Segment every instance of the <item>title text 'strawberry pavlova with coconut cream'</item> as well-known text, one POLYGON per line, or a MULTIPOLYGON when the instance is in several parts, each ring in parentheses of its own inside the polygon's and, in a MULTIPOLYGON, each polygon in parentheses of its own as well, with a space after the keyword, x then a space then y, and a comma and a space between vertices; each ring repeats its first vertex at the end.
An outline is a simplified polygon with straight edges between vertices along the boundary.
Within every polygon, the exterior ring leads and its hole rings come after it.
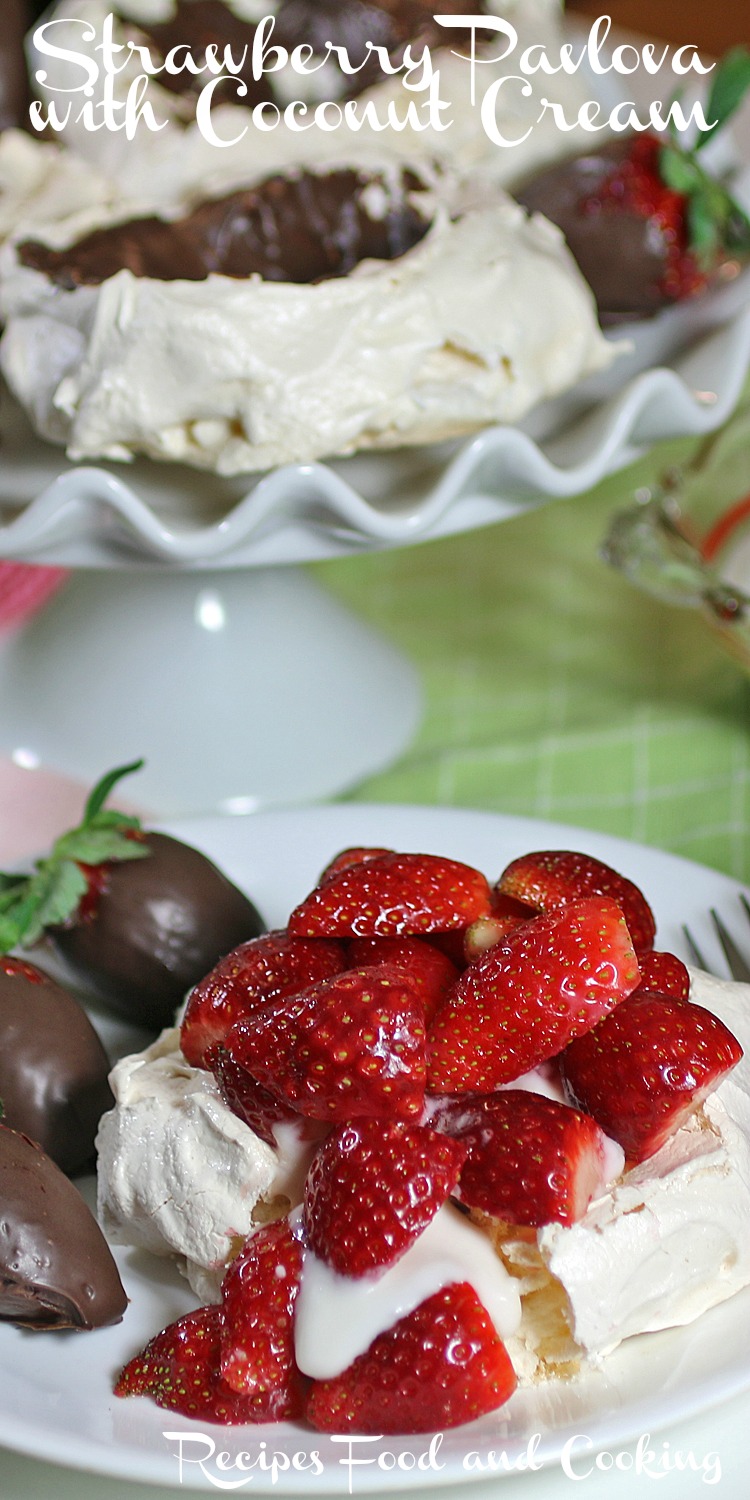
POLYGON ((297 1419, 323 1430, 381 1434, 441 1430, 499 1408, 520 1384, 571 1377, 583 1366, 597 1366, 626 1337, 691 1321, 750 1282, 750 1077, 742 1049, 750 1037, 750 991, 687 972, 678 958, 656 951, 653 914, 639 888, 596 859, 565 851, 535 852, 513 862, 493 888, 479 872, 452 859, 360 847, 336 857, 285 928, 252 939, 228 955, 191 991, 179 1026, 112 1072, 115 1107, 102 1120, 98 1140, 100 1213, 109 1237, 178 1259, 203 1305, 159 1333, 123 1368, 118 1395, 145 1395, 187 1416, 235 1423, 297 1419))

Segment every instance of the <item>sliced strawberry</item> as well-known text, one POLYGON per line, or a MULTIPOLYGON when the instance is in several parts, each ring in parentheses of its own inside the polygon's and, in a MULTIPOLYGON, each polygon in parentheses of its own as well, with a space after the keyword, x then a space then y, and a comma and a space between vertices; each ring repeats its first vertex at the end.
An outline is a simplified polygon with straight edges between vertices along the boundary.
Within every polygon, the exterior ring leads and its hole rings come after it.
POLYGON ((115 1394, 120 1397, 150 1395, 159 1406, 192 1418, 226 1424, 256 1423, 296 1419, 301 1416, 304 1404, 304 1387, 300 1376, 254 1395, 240 1395, 222 1379, 220 1372, 220 1345, 223 1317, 220 1306, 209 1306, 190 1313, 170 1325, 149 1342, 144 1351, 126 1365, 115 1386, 115 1394))
POLYGON ((593 1198, 603 1190, 608 1178, 605 1136, 592 1117, 535 1093, 518 1090, 503 1091, 448 1101, 430 1118, 432 1124, 465 1144, 469 1153, 462 1169, 457 1196, 464 1204, 510 1223, 536 1227, 552 1221, 570 1225, 583 1216, 593 1198))
POLYGON ((691 1002, 668 996, 644 992, 636 993, 585 1036, 572 1042, 561 1057, 562 1077, 572 1100, 596 1119, 606 1133, 621 1144, 630 1163, 641 1161, 652 1155, 696 1109, 744 1055, 738 1041, 716 1016, 691 1002))
POLYGON ((654 946, 655 922, 652 911, 638 887, 607 865, 591 856, 572 851, 541 851, 524 855, 509 864, 498 882, 498 890, 544 912, 552 911, 569 902, 592 896, 606 896, 617 902, 625 916, 636 952, 646 952, 654 946))
POLYGON ((390 937, 422 934, 464 927, 490 911, 490 891, 486 879, 477 870, 453 860, 431 855, 394 853, 381 855, 342 870, 314 890, 292 914, 288 928, 294 935, 309 937, 390 937))
POLYGON ((468 967, 437 1015, 428 1038, 428 1084, 434 1092, 488 1091, 513 1080, 562 1050, 568 1041, 588 1030, 632 992, 639 981, 639 969, 621 909, 611 899, 593 898, 571 904, 522 925, 468 967))
POLYGON ((358 1116, 412 1117, 422 1112, 425 1078, 425 1032, 422 1007, 415 987, 403 970, 382 966, 347 971, 293 996, 259 1005, 231 1030, 225 1044, 232 1059, 264 1087, 306 1116, 333 1121, 358 1116))
POLYGON ((273 1146, 277 1146, 273 1128, 275 1124, 297 1118, 299 1113, 290 1105, 259 1084, 227 1051, 225 1047, 217 1044, 211 1050, 210 1056, 211 1068, 219 1084, 223 1098, 235 1115, 240 1119, 260 1138, 273 1146))
POLYGON ((310 1248, 339 1273, 356 1278, 394 1263, 418 1237, 454 1189, 466 1154, 464 1146, 425 1126, 371 1119, 351 1121, 326 1139, 314 1158, 305 1186, 303 1220, 310 1248))
POLYGON ((536 910, 495 889, 492 894, 492 910, 490 916, 479 919, 468 928, 464 935, 464 956, 467 963, 472 962, 516 928, 523 922, 534 918, 537 914, 536 910))
POLYGON ((232 1025, 257 1004, 295 993, 342 971, 348 965, 343 947, 335 942, 315 942, 293 937, 283 931, 275 931, 243 944, 225 957, 194 989, 190 995, 181 1028, 181 1048, 188 1062, 197 1067, 207 1067, 209 1050, 225 1038, 232 1025))
POLYGON ((690 976, 684 963, 675 955, 670 952, 652 951, 639 956, 639 967, 642 975, 638 990, 670 995, 680 999, 689 999, 690 991, 690 976))
POLYGON ((377 857, 395 852, 387 848, 367 846, 355 846, 341 851, 326 867, 319 878, 318 885, 323 885, 342 871, 377 857))
POLYGON ((288 1220, 284 1219, 260 1230, 249 1239, 229 1268, 222 1283, 223 1326, 221 1336, 220 1375, 233 1390, 248 1395, 295 1387, 299 1379, 294 1354, 293 1314, 302 1271, 302 1248, 291 1231, 288 1220))
POLYGON ((455 1283, 430 1297, 381 1336, 337 1378, 312 1382, 305 1414, 313 1426, 323 1431, 381 1435, 440 1431, 472 1420, 504 1405, 516 1388, 516 1377, 508 1355, 483 1306, 468 1283, 455 1283))
POLYGON ((425 1025, 429 1026, 438 1008, 459 976, 459 970, 444 953, 423 940, 415 937, 398 938, 354 938, 347 946, 348 959, 352 967, 372 966, 385 963, 406 970, 416 987, 423 1004, 425 1025))

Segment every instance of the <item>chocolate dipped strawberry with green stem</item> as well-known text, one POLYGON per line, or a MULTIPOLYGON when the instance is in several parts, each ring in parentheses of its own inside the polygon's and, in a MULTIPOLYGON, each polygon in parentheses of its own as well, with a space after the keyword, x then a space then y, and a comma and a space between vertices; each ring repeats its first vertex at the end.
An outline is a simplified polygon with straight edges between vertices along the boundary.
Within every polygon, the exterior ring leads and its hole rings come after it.
POLYGON ((691 147, 684 143, 670 118, 670 136, 664 140, 652 132, 616 138, 537 174, 519 186, 514 196, 529 210, 542 213, 562 230, 581 271, 593 291, 604 326, 652 316, 662 308, 698 295, 720 279, 736 273, 737 263, 750 259, 750 221, 725 182, 705 167, 702 150, 735 112, 750 86, 750 52, 742 46, 730 51, 717 68, 706 106, 707 129, 700 131, 691 147))
POLYGON ((34 948, 46 939, 66 965, 72 981, 132 1021, 156 1030, 170 1023, 183 996, 230 949, 262 932, 263 923, 253 904, 198 850, 166 835, 144 830, 139 819, 106 806, 109 796, 122 779, 142 768, 142 760, 108 772, 90 793, 80 825, 57 839, 49 856, 37 862, 31 875, 0 875, 0 951, 34 948))

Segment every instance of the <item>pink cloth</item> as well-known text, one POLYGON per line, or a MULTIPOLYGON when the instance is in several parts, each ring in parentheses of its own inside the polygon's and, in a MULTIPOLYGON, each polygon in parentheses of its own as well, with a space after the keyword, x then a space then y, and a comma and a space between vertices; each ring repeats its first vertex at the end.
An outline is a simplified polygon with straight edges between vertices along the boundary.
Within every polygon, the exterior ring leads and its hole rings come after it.
POLYGON ((44 567, 5 561, 0 563, 0 631, 19 626, 35 614, 57 591, 68 575, 66 570, 58 567, 44 567))

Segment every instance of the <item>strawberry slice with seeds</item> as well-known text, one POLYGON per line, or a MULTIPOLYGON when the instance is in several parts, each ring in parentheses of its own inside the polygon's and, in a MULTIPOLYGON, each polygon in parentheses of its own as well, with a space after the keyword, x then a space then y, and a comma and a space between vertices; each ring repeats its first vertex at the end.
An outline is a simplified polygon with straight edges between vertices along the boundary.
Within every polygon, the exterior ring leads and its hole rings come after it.
POLYGON ((293 937, 283 931, 276 931, 244 943, 222 959, 208 975, 194 988, 189 998, 181 1028, 181 1048, 188 1062, 197 1067, 209 1067, 209 1050, 223 1040, 236 1021, 258 1004, 296 993, 345 969, 347 962, 343 946, 335 942, 315 942, 293 937))
POLYGON ((260 1230, 249 1239, 229 1268, 222 1283, 223 1324, 221 1334, 220 1372, 223 1379, 233 1390, 250 1396, 274 1390, 295 1388, 299 1379, 294 1354, 293 1316, 302 1268, 302 1248, 291 1231, 288 1220, 284 1219, 260 1230))
POLYGON ((638 990, 674 996, 679 999, 689 1000, 690 990, 690 976, 684 963, 674 953, 663 951, 652 951, 639 956, 639 967, 642 975, 638 990))
POLYGON ((252 1395, 239 1394, 224 1381, 220 1372, 220 1349, 223 1315, 220 1306, 209 1306, 190 1313, 170 1325, 151 1340, 143 1352, 134 1357, 124 1368, 115 1386, 115 1395, 122 1397, 148 1395, 161 1407, 191 1418, 229 1425, 299 1419, 304 1406, 304 1384, 299 1376, 252 1395))
POLYGON ((424 1008, 425 1025, 429 1026, 438 1008, 460 975, 457 967, 446 955, 422 939, 411 937, 398 938, 362 938, 352 940, 347 947, 348 959, 353 968, 386 964, 406 970, 417 989, 424 1008))
POLYGON ((702 1007, 675 997, 638 991, 589 1033, 570 1043, 561 1057, 561 1069, 566 1088, 574 1103, 594 1117, 606 1133, 621 1144, 630 1163, 639 1162, 654 1154, 717 1086, 742 1057, 742 1048, 727 1027, 715 1016, 702 1007))
POLYGON ((308 937, 392 937, 422 934, 465 927, 490 911, 490 889, 484 876, 465 864, 439 856, 390 853, 344 868, 310 893, 290 918, 289 929, 294 935, 308 937))
POLYGON ((234 1061, 264 1087, 306 1116, 333 1121, 359 1116, 390 1116, 401 1119, 419 1115, 423 1106, 425 1077, 425 1033, 422 1006, 415 986, 404 971, 384 965, 350 970, 294 995, 257 1006, 231 1030, 224 1045, 234 1061))
POLYGON ((548 912, 570 902, 593 896, 606 896, 618 903, 622 909, 636 950, 639 954, 652 949, 656 930, 654 916, 643 894, 634 883, 594 857, 576 851, 533 851, 510 863, 498 882, 498 890, 543 912, 548 912))
POLYGON ((509 1357, 484 1308, 469 1283, 455 1283, 430 1297, 383 1334, 337 1378, 312 1382, 305 1414, 312 1425, 321 1431, 380 1435, 440 1431, 472 1420, 502 1406, 512 1395, 517 1382, 509 1357))
POLYGON ((298 1113, 294 1108, 262 1086, 230 1056, 225 1047, 217 1044, 210 1052, 211 1069, 220 1087, 222 1096, 234 1114, 240 1119, 260 1138, 273 1147, 277 1144, 273 1128, 275 1124, 298 1118, 298 1113))
POLYGON ((395 852, 385 847, 361 846, 354 846, 341 851, 326 867, 319 878, 318 885, 323 885, 342 871, 363 863, 375 858, 395 852))
POLYGON ((604 1133, 589 1115, 537 1094, 519 1090, 504 1091, 445 1102, 431 1118, 432 1125, 462 1142, 469 1152, 460 1177, 457 1196, 465 1205, 514 1224, 536 1227, 553 1221, 571 1225, 583 1216, 592 1200, 603 1190, 610 1175, 604 1133))
POLYGON ((469 966, 436 1016, 428 1038, 428 1085, 433 1092, 489 1091, 520 1076, 560 1052, 570 1040, 588 1030, 632 992, 639 980, 639 968, 621 908, 607 898, 593 898, 569 904, 521 925, 469 966))
POLYGON ((425 1126, 372 1119, 352 1121, 341 1127, 323 1143, 313 1160, 305 1186, 303 1220, 310 1248, 339 1273, 356 1278, 392 1265, 420 1235, 456 1186, 466 1147, 425 1126))

